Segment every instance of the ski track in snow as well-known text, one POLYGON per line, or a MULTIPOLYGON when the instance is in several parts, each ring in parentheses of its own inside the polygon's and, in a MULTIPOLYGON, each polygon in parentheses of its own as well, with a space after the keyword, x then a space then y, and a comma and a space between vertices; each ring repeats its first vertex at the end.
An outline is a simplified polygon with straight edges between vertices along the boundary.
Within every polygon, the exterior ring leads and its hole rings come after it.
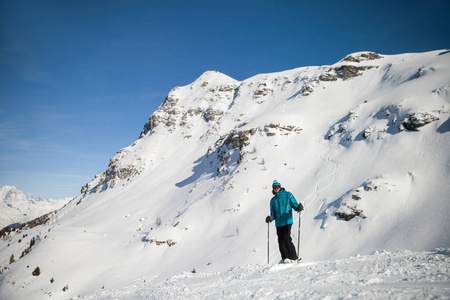
POLYGON ((309 195, 304 199, 304 203, 305 209, 317 200, 318 194, 333 185, 336 179, 336 176, 339 171, 344 165, 344 164, 340 162, 333 159, 333 155, 340 149, 339 145, 334 146, 330 145, 331 141, 324 141, 320 136, 315 141, 326 149, 321 153, 319 155, 321 159, 334 165, 334 169, 328 174, 317 180, 315 187, 314 192, 309 195), (322 183, 331 177, 331 181, 327 185, 320 187, 322 183), (325 142, 328 145, 324 145, 321 141, 325 142), (323 157, 323 154, 326 154, 326 157, 323 157), (309 199, 312 197, 311 201, 309 199))
MULTIPOLYGON (((314 203, 318 198, 318 194, 332 186, 335 183, 337 174, 344 165, 343 163, 336 160, 332 157, 339 151, 340 147, 339 145, 331 145, 331 141, 323 140, 322 134, 315 139, 317 143, 325 148, 319 155, 320 159, 326 162, 333 164, 333 170, 329 173, 320 178, 316 182, 315 187, 313 192, 307 196, 301 201, 304 205, 305 209, 314 203), (321 186, 324 182, 326 183, 329 179, 329 183, 323 186, 321 186)), ((293 228, 297 228, 297 230, 291 232, 291 236, 296 247, 298 252, 298 237, 295 235, 299 235, 298 230, 299 223, 298 218, 294 215, 294 224, 293 228)), ((279 256, 278 248, 270 252, 270 259, 272 262, 274 258, 279 256)))
POLYGON ((100 293, 86 296, 82 299, 141 299, 145 298, 154 299, 450 299, 450 249, 437 249, 433 251, 415 252, 404 250, 393 252, 375 252, 371 255, 350 257, 342 260, 292 264, 251 265, 235 267, 223 273, 198 273, 186 272, 158 283, 153 283, 142 278, 140 283, 134 283, 124 289, 106 290, 100 293))

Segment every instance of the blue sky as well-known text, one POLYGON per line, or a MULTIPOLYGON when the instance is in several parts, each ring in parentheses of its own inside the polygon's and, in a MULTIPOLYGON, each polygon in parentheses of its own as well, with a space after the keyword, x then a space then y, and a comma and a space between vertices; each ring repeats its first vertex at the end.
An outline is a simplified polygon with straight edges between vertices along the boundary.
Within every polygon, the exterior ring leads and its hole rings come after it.
POLYGON ((189 84, 207 70, 217 70, 240 81, 257 74, 275 72, 301 67, 333 64, 348 54, 360 51, 373 51, 383 54, 419 52, 450 48, 449 1, 351 0, 266 1, 226 0, 193 1, 82 0, 47 1, 0 0, 0 186, 13 185, 25 192, 46 198, 59 198, 78 195, 82 186, 107 168, 109 161, 119 149, 129 146, 137 139, 144 124, 173 87, 189 84))

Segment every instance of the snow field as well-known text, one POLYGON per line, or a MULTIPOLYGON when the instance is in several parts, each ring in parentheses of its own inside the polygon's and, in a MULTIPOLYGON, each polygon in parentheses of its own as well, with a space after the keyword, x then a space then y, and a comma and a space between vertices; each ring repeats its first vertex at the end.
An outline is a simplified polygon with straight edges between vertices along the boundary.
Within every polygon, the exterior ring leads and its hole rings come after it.
POLYGON ((359 255, 341 260, 292 264, 246 265, 232 268, 225 272, 207 273, 198 273, 187 272, 177 275, 155 284, 150 280, 143 278, 120 290, 111 290, 86 296, 82 299, 141 299, 146 298, 159 299, 296 299, 450 299, 450 249, 437 249, 432 251, 414 252, 404 250, 392 252, 377 252, 364 256, 359 255))

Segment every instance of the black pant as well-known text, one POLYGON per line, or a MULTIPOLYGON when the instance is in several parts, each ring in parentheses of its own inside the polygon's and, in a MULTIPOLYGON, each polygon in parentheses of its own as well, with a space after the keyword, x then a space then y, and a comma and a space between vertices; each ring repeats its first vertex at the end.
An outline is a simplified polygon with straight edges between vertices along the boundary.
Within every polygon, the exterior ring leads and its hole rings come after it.
POLYGON ((295 247, 292 242, 291 235, 291 230, 292 224, 289 224, 284 226, 278 227, 276 227, 278 239, 279 249, 283 260, 287 258, 292 260, 296 260, 298 259, 295 247))

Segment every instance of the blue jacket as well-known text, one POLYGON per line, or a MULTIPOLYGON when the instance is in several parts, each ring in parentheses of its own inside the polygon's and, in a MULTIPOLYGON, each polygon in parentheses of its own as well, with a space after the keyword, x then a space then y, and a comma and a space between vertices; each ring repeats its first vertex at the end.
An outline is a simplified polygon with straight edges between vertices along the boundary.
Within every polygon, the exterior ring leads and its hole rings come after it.
POLYGON ((299 205, 292 193, 288 192, 283 187, 278 193, 274 195, 270 202, 270 215, 273 221, 275 219, 275 226, 278 227, 284 226, 289 224, 293 224, 292 209, 297 210, 299 205))

